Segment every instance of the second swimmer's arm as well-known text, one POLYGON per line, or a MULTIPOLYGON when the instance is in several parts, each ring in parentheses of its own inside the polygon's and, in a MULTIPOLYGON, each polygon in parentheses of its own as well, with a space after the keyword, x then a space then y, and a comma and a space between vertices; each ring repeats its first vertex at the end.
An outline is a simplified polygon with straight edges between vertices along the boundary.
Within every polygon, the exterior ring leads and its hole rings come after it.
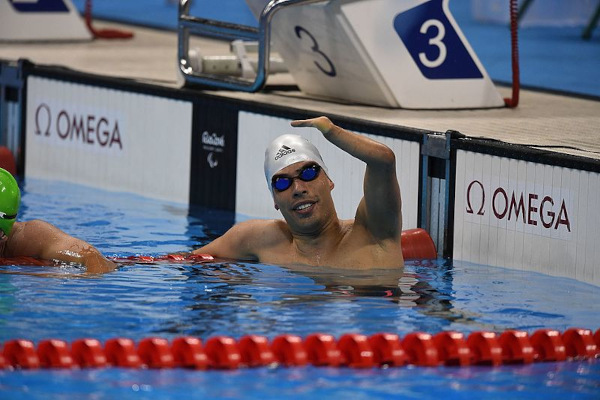
POLYGON ((7 242, 7 250, 11 256, 27 256, 50 260, 56 260, 84 265, 88 273, 104 273, 116 269, 116 264, 104 257, 95 247, 84 241, 69 235, 48 222, 38 220, 23 222, 16 222, 7 242))
POLYGON ((192 252, 194 254, 209 254, 217 258, 253 261, 258 261, 255 248, 256 246, 255 242, 257 225, 260 222, 256 220, 250 220, 235 225, 228 230, 225 234, 215 239, 210 243, 192 252))

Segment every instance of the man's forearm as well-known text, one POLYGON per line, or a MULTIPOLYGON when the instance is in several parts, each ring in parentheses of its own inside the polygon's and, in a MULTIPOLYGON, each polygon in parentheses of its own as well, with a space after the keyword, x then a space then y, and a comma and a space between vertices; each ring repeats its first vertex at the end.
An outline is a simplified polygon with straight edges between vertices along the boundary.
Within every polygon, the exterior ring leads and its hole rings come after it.
POLYGON ((332 126, 327 133, 323 133, 328 140, 339 148, 345 151, 354 157, 359 159, 372 166, 382 166, 386 165, 393 166, 395 162, 395 156, 393 152, 388 146, 364 136, 344 129, 336 125, 332 124, 332 126))
POLYGON ((313 127, 318 129, 323 135, 330 142, 354 157, 359 159, 371 166, 393 166, 395 162, 395 156, 392 150, 385 145, 362 135, 357 134, 344 129, 334 124, 326 117, 319 117, 313 119, 293 121, 291 126, 300 127, 313 127))
POLYGON ((43 258, 56 260, 64 262, 80 264, 86 267, 87 272, 94 273, 108 272, 113 270, 117 267, 113 262, 105 258, 97 249, 85 242, 78 239, 73 238, 69 241, 74 242, 64 247, 47 251, 43 254, 43 258))

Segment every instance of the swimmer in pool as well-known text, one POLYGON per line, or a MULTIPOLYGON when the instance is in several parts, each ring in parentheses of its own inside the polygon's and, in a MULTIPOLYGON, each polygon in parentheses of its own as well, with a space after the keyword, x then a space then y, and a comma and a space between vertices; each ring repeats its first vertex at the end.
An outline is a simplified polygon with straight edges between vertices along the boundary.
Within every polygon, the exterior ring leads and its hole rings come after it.
POLYGON ((331 192, 334 186, 319 152, 313 144, 298 135, 281 135, 266 148, 264 168, 266 177, 274 202, 275 208, 281 212, 284 220, 250 220, 235 225, 222 236, 193 252, 207 253, 216 257, 282 265, 305 265, 363 269, 370 268, 401 268, 404 264, 401 246, 402 221, 400 188, 397 180, 395 155, 390 148, 366 137, 343 129, 335 125, 325 116, 312 119, 292 121, 292 127, 316 127, 325 138, 342 150, 366 163, 366 169, 363 186, 364 193, 353 220, 340 220, 337 215, 331 192))
POLYGON ((69 235, 47 222, 40 220, 34 220, 23 222, 17 222, 16 220, 20 204, 20 190, 14 177, 7 171, 0 167, 0 257, 31 257, 48 260, 53 260, 84 265, 88 273, 99 273, 112 271, 116 268, 115 264, 104 257, 96 248, 85 242, 69 235))

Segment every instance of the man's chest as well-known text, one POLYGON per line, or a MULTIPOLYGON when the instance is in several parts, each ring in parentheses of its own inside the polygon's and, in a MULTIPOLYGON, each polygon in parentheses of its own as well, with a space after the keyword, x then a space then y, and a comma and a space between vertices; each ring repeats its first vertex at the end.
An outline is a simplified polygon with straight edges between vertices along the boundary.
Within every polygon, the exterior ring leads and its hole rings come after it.
POLYGON ((378 244, 347 241, 339 244, 334 247, 325 248, 299 249, 291 243, 289 246, 278 246, 274 251, 266 252, 260 256, 260 261, 265 263, 281 265, 290 265, 297 264, 317 266, 324 266, 348 268, 364 268, 398 266, 403 266, 400 248, 398 252, 394 251, 389 251, 378 244))

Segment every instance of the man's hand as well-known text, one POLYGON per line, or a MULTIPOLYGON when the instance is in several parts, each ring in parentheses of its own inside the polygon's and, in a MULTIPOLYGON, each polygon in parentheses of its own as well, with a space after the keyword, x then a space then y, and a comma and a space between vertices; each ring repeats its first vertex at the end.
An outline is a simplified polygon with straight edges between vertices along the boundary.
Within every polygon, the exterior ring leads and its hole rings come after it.
POLYGON ((86 266, 86 272, 89 274, 99 274, 113 271, 118 267, 115 263, 107 259, 101 254, 97 250, 93 249, 83 256, 83 260, 82 264, 86 266))
POLYGON ((324 116, 315 118, 303 120, 296 120, 291 122, 292 127, 313 127, 317 129, 325 135, 326 135, 330 132, 334 125, 330 120, 330 119, 324 116))

